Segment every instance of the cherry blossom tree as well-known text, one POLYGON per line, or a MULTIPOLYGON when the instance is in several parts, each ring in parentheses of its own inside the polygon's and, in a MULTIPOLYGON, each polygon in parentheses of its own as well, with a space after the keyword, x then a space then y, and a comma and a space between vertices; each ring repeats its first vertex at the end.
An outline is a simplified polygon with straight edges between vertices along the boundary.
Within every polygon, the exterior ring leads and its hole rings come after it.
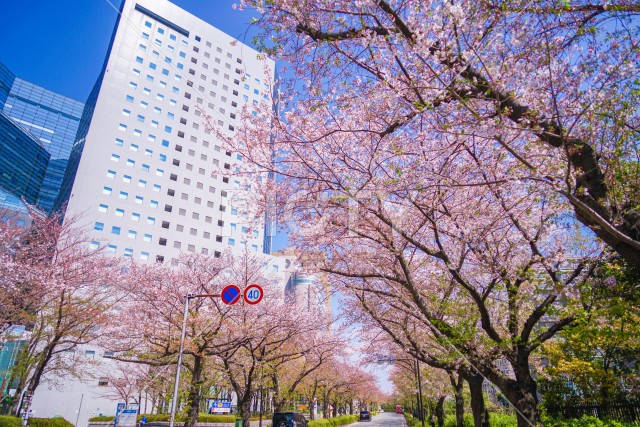
POLYGON ((212 295, 207 297, 190 299, 184 348, 183 366, 188 372, 186 405, 187 419, 185 426, 195 426, 203 395, 204 385, 207 381, 207 372, 214 368, 213 356, 234 350, 246 340, 242 334, 228 330, 228 325, 236 314, 237 308, 223 304, 218 296, 226 285, 232 283, 229 268, 241 258, 248 262, 258 262, 248 254, 235 258, 228 252, 222 258, 216 258, 193 254, 186 254, 180 257, 176 266, 168 266, 163 264, 131 265, 125 279, 120 283, 127 296, 119 305, 113 314, 110 328, 102 343, 107 348, 114 352, 114 360, 158 367, 173 365, 177 362, 186 295, 212 295))
POLYGON ((0 223, 0 333, 15 325, 25 325, 30 323, 34 314, 42 302, 44 291, 37 268, 32 268, 42 262, 46 262, 41 251, 46 246, 36 242, 49 241, 46 231, 51 220, 38 217, 34 218, 33 224, 28 228, 19 224, 7 213, 0 212, 3 219, 0 223))
POLYGON ((376 323, 399 345, 432 366, 458 359, 476 374, 491 380, 519 410, 519 427, 539 423, 536 384, 529 367, 531 354, 543 343, 574 322, 581 308, 579 290, 601 254, 600 241, 634 267, 640 264, 638 200, 638 99, 637 35, 631 30, 638 5, 623 1, 604 6, 581 2, 560 7, 547 1, 497 3, 489 1, 453 3, 422 1, 246 1, 241 4, 256 7, 264 14, 256 21, 263 29, 262 48, 293 68, 279 93, 277 112, 269 102, 245 106, 244 125, 227 143, 229 149, 243 153, 246 177, 278 172, 282 179, 261 181, 253 186, 266 208, 275 202, 284 219, 295 225, 292 239, 298 249, 324 255, 323 269, 351 295, 353 312, 376 323), (430 345, 439 343, 436 355, 430 345), (255 125, 271 121, 272 127, 255 125))
MULTIPOLYGON (((638 3, 622 0, 605 3, 583 1, 559 3, 546 0, 458 2, 403 0, 330 1, 242 0, 240 7, 256 7, 261 14, 256 23, 264 32, 255 40, 263 50, 288 66, 277 103, 285 117, 264 106, 262 113, 273 118, 275 137, 263 136, 240 148, 247 157, 269 171, 273 162, 280 163, 279 172, 292 177, 309 177, 303 166, 321 174, 319 167, 336 165, 336 175, 371 165, 358 156, 348 157, 341 166, 331 162, 325 155, 340 152, 339 140, 379 155, 371 157, 372 164, 399 159, 420 169, 425 166, 421 159, 441 155, 439 148, 455 145, 470 149, 480 140, 498 155, 517 161, 507 179, 524 180, 559 194, 573 212, 573 216, 634 267, 640 265, 640 215, 637 210, 639 189, 638 40, 636 32, 638 3), (425 140, 438 141, 435 152, 425 140)), ((448 186, 461 184, 449 177, 448 186)))
POLYGON ((250 405, 260 384, 264 380, 263 373, 275 381, 273 385, 277 385, 274 405, 280 405, 296 389, 303 378, 317 370, 330 355, 331 343, 338 342, 326 331, 329 341, 321 335, 326 326, 324 320, 284 301, 283 294, 283 284, 265 274, 262 264, 249 257, 239 259, 229 270, 228 279, 242 288, 252 283, 259 283, 265 291, 264 301, 256 305, 240 304, 233 306, 234 314, 226 323, 225 334, 242 337, 242 341, 238 346, 226 348, 218 353, 215 358, 229 381, 237 397, 239 415, 244 419, 244 425, 249 425, 251 413, 250 405), (288 378, 283 377, 282 370, 288 367, 296 371, 288 378), (282 389, 286 384, 287 390, 282 389))
MULTIPOLYGON (((27 312, 31 317, 21 319, 27 330, 25 342, 21 349, 12 373, 15 378, 19 378, 16 397, 24 390, 34 392, 45 377, 54 383, 70 375, 76 375, 86 358, 79 358, 77 349, 84 345, 95 342, 102 334, 112 308, 117 305, 121 296, 114 285, 119 279, 121 272, 118 260, 90 248, 90 236, 76 226, 76 220, 70 217, 62 224, 57 217, 34 219, 34 224, 20 236, 22 246, 16 251, 12 260, 13 275, 8 279, 15 283, 25 283, 40 291, 36 303, 27 312)), ((17 411, 18 401, 13 401, 13 411, 17 411)))

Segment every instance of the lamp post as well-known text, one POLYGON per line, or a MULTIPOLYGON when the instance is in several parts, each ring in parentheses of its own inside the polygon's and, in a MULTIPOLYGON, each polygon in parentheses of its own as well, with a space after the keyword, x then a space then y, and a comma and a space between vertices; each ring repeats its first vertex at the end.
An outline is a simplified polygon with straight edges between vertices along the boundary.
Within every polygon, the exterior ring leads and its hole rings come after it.
POLYGON ((378 358, 377 363, 391 362, 400 361, 406 361, 413 362, 415 367, 416 380, 418 386, 416 399, 418 407, 418 411, 421 421, 422 427, 425 427, 425 419, 423 411, 423 402, 421 382, 421 378, 419 366, 419 362, 417 358, 378 358))
POLYGON ((179 384, 181 365, 183 353, 183 349, 186 332, 186 327, 188 315, 189 299, 208 297, 220 297, 220 294, 187 294, 185 297, 185 306, 180 340, 177 366, 172 400, 170 414, 170 422, 169 427, 174 427, 175 423, 175 417, 179 384))

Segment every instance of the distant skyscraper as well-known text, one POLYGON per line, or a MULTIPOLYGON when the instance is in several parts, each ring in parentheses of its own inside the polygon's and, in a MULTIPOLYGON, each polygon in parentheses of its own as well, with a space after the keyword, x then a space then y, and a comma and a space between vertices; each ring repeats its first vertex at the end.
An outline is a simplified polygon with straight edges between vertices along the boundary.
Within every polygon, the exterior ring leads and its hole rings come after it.
POLYGON ((316 267, 317 261, 314 257, 308 255, 298 256, 295 251, 288 249, 274 252, 274 256, 284 259, 284 273, 286 281, 284 292, 285 300, 297 306, 302 309, 310 312, 325 315, 328 321, 331 316, 330 288, 327 275, 318 271, 316 267))
MULTIPOLYGON (((10 117, 39 141, 40 145, 46 149, 50 156, 43 182, 36 200, 33 202, 45 211, 50 212, 58 195, 71 150, 73 146, 84 104, 46 89, 14 76, 5 97, 5 84, 0 83, 0 101, 4 113, 10 117)), ((9 80, 3 77, 8 70, 0 63, 0 82, 9 80)))

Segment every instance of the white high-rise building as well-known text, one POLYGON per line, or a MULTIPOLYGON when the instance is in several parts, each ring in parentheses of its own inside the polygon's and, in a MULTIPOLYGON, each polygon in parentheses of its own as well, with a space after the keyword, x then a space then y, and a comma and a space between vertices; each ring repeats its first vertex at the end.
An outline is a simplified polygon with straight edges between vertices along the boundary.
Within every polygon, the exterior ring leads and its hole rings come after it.
POLYGON ((95 245, 106 244, 109 252, 141 261, 172 261, 182 252, 196 252, 215 256, 227 248, 238 249, 248 248, 256 253, 270 253, 270 227, 265 227, 263 218, 257 224, 243 212, 241 179, 233 174, 241 157, 236 153, 226 152, 217 138, 203 123, 203 110, 212 117, 215 126, 233 135, 243 104, 258 104, 273 87, 274 62, 187 12, 165 0, 126 0, 123 4, 103 71, 88 101, 62 194, 63 202, 68 203, 67 216, 79 214, 95 231, 95 245))
MULTIPOLYGON (((130 257, 138 262, 175 262, 181 253, 194 252, 216 256, 228 249, 235 251, 247 250, 264 254, 265 266, 272 272, 284 273, 284 258, 271 257, 271 223, 263 218, 255 220, 246 214, 243 193, 248 191, 234 172, 242 158, 236 153, 226 152, 215 134, 205 127, 202 117, 205 113, 212 117, 215 126, 232 136, 237 126, 242 106, 258 104, 273 89, 274 62, 194 16, 165 0, 124 0, 103 69, 87 101, 57 206, 66 205, 66 217, 80 216, 80 223, 93 229, 95 246, 104 246, 116 256, 130 257)), ((88 376, 81 381, 62 380, 64 387, 56 387, 51 379, 46 379, 35 392, 32 408, 37 417, 62 416, 80 426, 86 426, 88 418, 99 414, 114 415, 118 399, 107 397, 109 384, 105 379, 88 376)), ((104 349, 88 347, 76 350, 94 362, 108 366, 114 363, 104 349)))

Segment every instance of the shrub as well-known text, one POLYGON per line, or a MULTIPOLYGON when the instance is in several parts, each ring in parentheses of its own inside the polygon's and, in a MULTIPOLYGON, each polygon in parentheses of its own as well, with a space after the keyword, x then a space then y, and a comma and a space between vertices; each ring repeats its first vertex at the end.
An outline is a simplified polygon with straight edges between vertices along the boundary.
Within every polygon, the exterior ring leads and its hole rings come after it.
POLYGON ((358 415, 344 415, 338 417, 325 419, 315 420, 309 422, 309 427, 333 427, 344 426, 352 423, 358 421, 359 417, 358 415))
POLYGON ((545 427, 640 427, 640 422, 630 423, 626 423, 614 420, 601 420, 592 416, 585 416, 575 419, 557 419, 549 417, 543 417, 543 420, 545 427))
POLYGON ((229 423, 233 424, 236 420, 236 416, 234 415, 207 414, 201 413, 198 416, 198 421, 206 423, 229 423))
POLYGON ((409 427, 422 427, 422 424, 420 420, 406 413, 404 415, 406 420, 409 427))
MULTIPOLYGON (((455 414, 450 414, 445 416, 444 425, 444 427, 456 427, 456 419, 455 414)), ((471 414, 465 413, 464 419, 464 423, 463 423, 465 427, 474 427, 474 423, 473 418, 471 414)))
POLYGON ((61 417, 57 417, 55 418, 29 418, 28 423, 29 427, 74 427, 72 423, 61 417))
POLYGON ((12 416, 4 416, 0 415, 0 427, 20 427, 22 422, 20 418, 12 416))
POLYGON ((114 417, 115 416, 99 416, 95 417, 92 417, 88 420, 91 422, 106 422, 113 421, 114 417))
POLYGON ((490 412, 489 417, 489 425, 492 427, 517 427, 517 416, 509 414, 499 413, 490 412))

